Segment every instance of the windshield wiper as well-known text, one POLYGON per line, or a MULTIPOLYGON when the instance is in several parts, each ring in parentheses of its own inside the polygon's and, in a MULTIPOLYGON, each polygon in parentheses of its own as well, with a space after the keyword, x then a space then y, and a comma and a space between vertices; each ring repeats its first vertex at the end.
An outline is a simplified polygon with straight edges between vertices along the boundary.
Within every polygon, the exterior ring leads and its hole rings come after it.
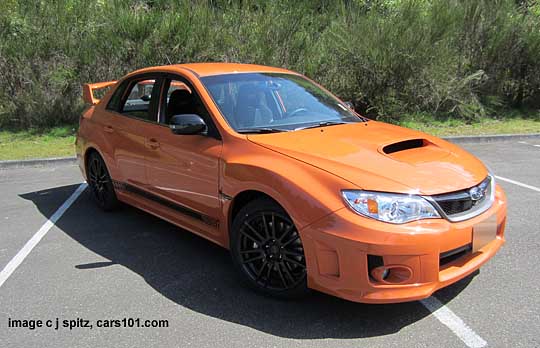
POLYGON ((274 133, 285 132, 289 130, 280 129, 276 128, 269 128, 263 127, 261 128, 245 128, 236 130, 238 133, 245 134, 253 133, 260 134, 274 133))
POLYGON ((316 123, 318 124, 303 127, 295 128, 295 130, 301 130, 306 129, 323 127, 337 125, 346 124, 349 122, 335 121, 323 121, 323 122, 316 123))

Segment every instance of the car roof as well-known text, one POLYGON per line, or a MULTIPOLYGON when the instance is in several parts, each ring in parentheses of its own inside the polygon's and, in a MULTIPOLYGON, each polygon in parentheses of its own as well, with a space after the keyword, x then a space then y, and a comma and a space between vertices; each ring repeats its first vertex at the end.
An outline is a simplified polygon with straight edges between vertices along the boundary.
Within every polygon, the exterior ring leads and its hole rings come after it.
POLYGON ((138 73, 149 72, 159 70, 180 70, 188 69, 200 77, 236 73, 263 72, 285 73, 296 74, 289 70, 280 68, 261 65, 233 63, 189 63, 187 64, 181 64, 151 67, 138 70, 133 73, 138 73))

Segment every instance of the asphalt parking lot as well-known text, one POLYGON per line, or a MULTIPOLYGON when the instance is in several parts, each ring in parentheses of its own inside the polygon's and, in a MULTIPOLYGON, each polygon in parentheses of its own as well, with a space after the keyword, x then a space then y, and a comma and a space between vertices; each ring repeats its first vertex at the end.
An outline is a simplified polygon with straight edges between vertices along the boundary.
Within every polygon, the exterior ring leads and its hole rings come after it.
MULTIPOLYGON (((536 273, 540 259, 540 139, 523 142, 513 141, 463 145, 491 168, 506 191, 509 201, 508 223, 506 233, 507 245, 476 274, 436 293, 434 303, 444 304, 443 310, 436 313, 421 301, 391 305, 367 305, 348 302, 317 293, 302 301, 286 302, 264 298, 242 287, 236 280, 228 252, 198 237, 136 209, 127 207, 113 213, 103 213, 97 209, 86 190, 82 193, 11 273, 0 282, 0 347, 134 347, 138 346, 187 347, 463 347, 486 344, 490 347, 540 347, 540 277, 536 273), (88 320, 94 327, 9 328, 9 320, 57 320, 88 320), (96 326, 97 320, 139 318, 143 320, 168 320, 168 328, 109 328, 96 326)), ((0 170, 0 270, 11 262, 25 245, 79 186, 82 180, 78 168, 72 165, 0 170)))

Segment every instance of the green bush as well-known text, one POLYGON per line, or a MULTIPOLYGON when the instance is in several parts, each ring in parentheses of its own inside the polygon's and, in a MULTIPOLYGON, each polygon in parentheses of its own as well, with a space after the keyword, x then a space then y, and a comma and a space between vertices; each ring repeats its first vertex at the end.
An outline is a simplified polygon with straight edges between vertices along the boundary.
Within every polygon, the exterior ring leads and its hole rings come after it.
POLYGON ((473 121, 481 117, 496 116, 511 108, 540 109, 540 5, 538 1, 492 0, 326 0, 316 1, 210 0, 206 1, 134 0, 4 0, 0 17, 0 127, 43 127, 75 122, 82 109, 81 88, 82 83, 115 79, 137 68, 155 65, 204 61, 220 61, 254 63, 286 67, 306 74, 345 99, 353 101, 359 110, 373 117, 397 121, 405 114, 427 113, 439 119, 457 118, 473 121))

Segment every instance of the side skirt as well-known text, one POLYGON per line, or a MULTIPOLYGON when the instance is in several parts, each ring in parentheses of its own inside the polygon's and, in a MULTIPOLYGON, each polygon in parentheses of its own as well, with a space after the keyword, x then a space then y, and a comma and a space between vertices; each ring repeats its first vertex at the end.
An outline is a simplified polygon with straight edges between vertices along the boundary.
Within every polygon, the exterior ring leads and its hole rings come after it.
POLYGON ((166 211, 156 209, 155 205, 151 205, 148 201, 141 197, 129 193, 125 191, 117 191, 118 199, 123 202, 134 207, 168 222, 198 236, 208 240, 224 248, 228 249, 221 238, 217 235, 205 233, 195 225, 191 224, 186 221, 178 219, 178 217, 166 211))
POLYGON ((219 221, 211 217, 193 210, 189 208, 146 191, 129 184, 120 182, 113 180, 113 184, 115 189, 121 191, 128 192, 142 197, 164 206, 168 208, 176 211, 182 214, 203 222, 204 223, 215 228, 219 228, 219 221))

